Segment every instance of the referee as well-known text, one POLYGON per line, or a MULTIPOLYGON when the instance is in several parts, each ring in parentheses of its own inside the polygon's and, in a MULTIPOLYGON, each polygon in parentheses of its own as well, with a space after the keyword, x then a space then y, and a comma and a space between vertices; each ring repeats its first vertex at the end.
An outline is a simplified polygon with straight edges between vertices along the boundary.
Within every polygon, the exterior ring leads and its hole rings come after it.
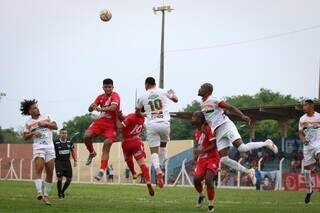
POLYGON ((62 199, 66 196, 64 194, 66 190, 70 184, 72 179, 72 168, 70 160, 70 152, 74 161, 74 167, 78 166, 77 165, 77 158, 73 143, 72 141, 67 140, 67 131, 65 128, 61 128, 59 132, 59 139, 57 139, 54 143, 56 154, 55 164, 56 174, 58 180, 57 183, 58 196, 61 200, 62 199), (62 181, 63 177, 66 177, 66 180, 62 188, 62 181))

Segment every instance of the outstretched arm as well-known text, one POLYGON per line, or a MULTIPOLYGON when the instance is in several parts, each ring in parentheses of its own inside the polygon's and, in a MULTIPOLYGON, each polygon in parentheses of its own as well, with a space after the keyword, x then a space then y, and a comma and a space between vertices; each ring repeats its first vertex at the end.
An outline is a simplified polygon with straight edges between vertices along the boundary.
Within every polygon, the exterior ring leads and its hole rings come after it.
POLYGON ((223 108, 227 109, 231 113, 239 117, 243 120, 247 122, 250 126, 251 122, 251 121, 250 117, 249 117, 245 115, 237 108, 233 106, 226 103, 224 103, 224 107, 223 108))

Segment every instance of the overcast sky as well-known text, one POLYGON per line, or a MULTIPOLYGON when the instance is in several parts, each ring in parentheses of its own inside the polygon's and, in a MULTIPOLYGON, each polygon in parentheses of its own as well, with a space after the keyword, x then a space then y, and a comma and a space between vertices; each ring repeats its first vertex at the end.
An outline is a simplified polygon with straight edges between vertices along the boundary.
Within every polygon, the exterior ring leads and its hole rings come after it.
MULTIPOLYGON (((0 92, 6 92, 7 96, 2 99, 0 105, 0 124, 3 128, 23 126, 26 118, 20 115, 19 102, 25 98, 38 98, 41 112, 48 114, 61 125, 63 121, 71 120, 74 116, 85 114, 89 105, 101 91, 102 79, 109 77, 115 81, 115 90, 121 95, 123 112, 133 111, 135 88, 141 95, 144 89, 144 79, 150 75, 158 78, 159 67, 160 33, 161 16, 153 14, 152 7, 161 4, 163 1, 149 0, 54 0, 0 0, 0 92), (102 23, 99 18, 99 10, 109 8, 114 16, 109 23, 102 23)), ((197 97, 197 89, 202 82, 214 83, 216 95, 220 97, 244 94, 254 94, 262 87, 299 97, 316 97, 318 89, 318 78, 320 54, 320 1, 314 0, 167 0, 175 10, 166 16, 166 28, 165 87, 174 89, 180 98, 180 103, 169 106, 171 111, 180 110, 197 97), (213 47, 199 50, 192 48, 213 47), (180 51, 191 47, 192 51, 180 51), (240 42, 258 39, 253 42, 240 42), (236 44, 223 46, 234 42, 236 44)))

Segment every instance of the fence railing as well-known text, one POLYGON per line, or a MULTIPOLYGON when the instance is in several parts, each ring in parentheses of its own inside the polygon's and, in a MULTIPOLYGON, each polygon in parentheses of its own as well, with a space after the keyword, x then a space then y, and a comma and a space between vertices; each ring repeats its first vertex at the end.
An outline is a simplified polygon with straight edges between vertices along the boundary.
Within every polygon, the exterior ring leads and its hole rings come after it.
MULTIPOLYGON (((34 176, 33 160, 19 159, 4 159, 0 158, 0 180, 32 180, 34 176)), ((186 186, 192 186, 193 182, 193 166, 191 161, 184 159, 180 165, 176 165, 181 169, 173 174, 166 172, 164 177, 165 185, 170 186, 175 186, 179 185, 186 186)), ((95 171, 99 170, 93 162, 90 166, 85 166, 85 161, 79 161, 77 167, 73 167, 73 182, 84 183, 97 183, 94 179, 95 171)), ((231 175, 226 170, 221 169, 218 174, 216 181, 217 187, 226 188, 238 188, 255 189, 256 186, 241 183, 246 176, 237 171, 232 177, 234 181, 228 181, 233 184, 226 184, 225 179, 227 175, 231 175)), ((262 173, 265 177, 268 176, 273 185, 272 190, 284 190, 283 179, 283 165, 285 158, 282 158, 279 162, 279 169, 274 171, 261 171, 261 165, 263 158, 260 158, 258 162, 258 171, 262 173)), ((120 163, 118 168, 114 168, 114 175, 112 179, 104 178, 101 183, 112 182, 119 184, 126 183, 132 184, 144 183, 143 178, 137 180, 133 180, 131 176, 127 176, 125 170, 121 171, 123 167, 120 163)), ((170 159, 165 161, 164 170, 169 172, 168 168, 170 161, 170 159)), ((238 162, 240 163, 244 160, 240 158, 238 162)), ((301 172, 303 172, 303 163, 301 166, 301 172)), ((56 177, 54 172, 54 181, 56 181, 56 177)))

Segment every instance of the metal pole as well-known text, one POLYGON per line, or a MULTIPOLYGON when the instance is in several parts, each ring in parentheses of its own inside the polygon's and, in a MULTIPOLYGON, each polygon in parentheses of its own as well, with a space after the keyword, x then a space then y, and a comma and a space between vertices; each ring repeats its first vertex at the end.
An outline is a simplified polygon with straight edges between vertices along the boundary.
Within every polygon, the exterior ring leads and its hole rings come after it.
POLYGON ((161 38, 161 45, 160 62, 160 71, 159 86, 160 88, 164 88, 164 35, 165 19, 165 12, 164 10, 160 11, 162 12, 162 21, 161 38))
MULTIPOLYGON (((241 175, 239 170, 237 173, 237 187, 240 188, 241 175)), ((238 161, 239 164, 242 162, 243 158, 240 158, 238 161)))

